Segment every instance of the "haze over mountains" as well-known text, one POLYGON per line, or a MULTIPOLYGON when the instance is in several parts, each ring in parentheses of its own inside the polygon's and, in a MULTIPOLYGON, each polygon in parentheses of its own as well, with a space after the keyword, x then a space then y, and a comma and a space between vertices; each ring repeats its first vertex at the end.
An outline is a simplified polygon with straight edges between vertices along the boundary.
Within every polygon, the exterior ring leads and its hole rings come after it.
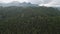
POLYGON ((33 7, 33 6, 37 7, 39 5, 37 4, 31 4, 29 1, 28 3, 26 2, 21 3, 17 1, 12 1, 14 2, 6 3, 1 2, 0 5, 0 6, 5 7, 13 6, 24 7, 29 7, 29 6, 33 7))
POLYGON ((22 3, 18 1, 13 1, 9 3, 0 2, 0 6, 5 7, 15 6, 20 7, 34 7, 43 6, 56 8, 59 10, 60 10, 60 5, 55 5, 54 7, 54 5, 42 4, 34 4, 30 2, 22 2, 22 3))

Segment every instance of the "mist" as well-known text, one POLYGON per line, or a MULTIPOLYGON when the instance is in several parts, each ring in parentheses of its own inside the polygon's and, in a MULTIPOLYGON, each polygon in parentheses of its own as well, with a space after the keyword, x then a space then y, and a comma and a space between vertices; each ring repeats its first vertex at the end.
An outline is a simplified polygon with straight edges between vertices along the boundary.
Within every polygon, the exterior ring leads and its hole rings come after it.
POLYGON ((60 5, 60 0, 29 0, 31 3, 38 4, 41 6, 53 7, 59 7, 60 5))
POLYGON ((43 6, 52 7, 59 7, 60 5, 60 0, 0 0, 0 4, 2 2, 8 3, 9 2, 15 1, 24 2, 31 2, 33 4, 39 4, 39 6, 43 6))

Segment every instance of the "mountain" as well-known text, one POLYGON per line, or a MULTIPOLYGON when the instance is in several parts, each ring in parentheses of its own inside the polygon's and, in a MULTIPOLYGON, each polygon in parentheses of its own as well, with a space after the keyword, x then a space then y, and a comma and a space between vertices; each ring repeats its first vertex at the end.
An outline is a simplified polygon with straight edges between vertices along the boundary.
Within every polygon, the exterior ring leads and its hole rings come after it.
POLYGON ((54 8, 60 11, 60 7, 52 7, 54 8))
POLYGON ((4 14, 5 16, 5 14, 9 16, 10 14, 10 16, 18 14, 24 14, 26 17, 28 15, 33 16, 60 16, 60 11, 51 7, 26 7, 28 8, 19 7, 13 6, 15 7, 12 6, 10 7, 6 7, 2 8, 1 6, 0 10, 0 14, 4 14), (34 15, 32 15, 32 14, 33 14, 34 15))
MULTIPOLYGON (((54 33, 59 34, 60 32, 60 11, 59 11, 56 9, 49 7, 29 7, 25 8, 21 7, 15 7, 17 6, 13 7, 8 7, 0 8, 0 32, 3 34, 10 34, 8 33, 15 34, 56 34, 54 33)), ((24 3, 26 2, 22 3, 22 4, 26 4, 24 3)), ((29 4, 30 6, 30 3, 29 4)))
POLYGON ((60 7, 58 7, 57 8, 60 12, 60 7))
POLYGON ((6 3, 0 3, 0 6, 6 7, 13 6, 24 7, 29 7, 29 6, 33 7, 33 6, 37 7, 38 5, 37 4, 33 4, 25 2, 21 3, 17 1, 12 1, 14 2, 6 3))

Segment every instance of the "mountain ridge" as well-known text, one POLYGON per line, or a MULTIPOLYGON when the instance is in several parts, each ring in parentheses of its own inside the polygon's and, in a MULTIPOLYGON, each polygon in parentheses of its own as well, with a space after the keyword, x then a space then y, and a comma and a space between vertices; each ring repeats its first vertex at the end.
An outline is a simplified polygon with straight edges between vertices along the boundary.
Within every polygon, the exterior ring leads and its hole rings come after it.
POLYGON ((4 7, 15 6, 23 7, 27 7, 32 6, 30 7, 34 6, 37 7, 39 5, 37 4, 33 4, 29 2, 28 3, 26 2, 21 3, 17 1, 12 1, 14 2, 6 3, 2 3, 1 1, 0 6, 4 7))

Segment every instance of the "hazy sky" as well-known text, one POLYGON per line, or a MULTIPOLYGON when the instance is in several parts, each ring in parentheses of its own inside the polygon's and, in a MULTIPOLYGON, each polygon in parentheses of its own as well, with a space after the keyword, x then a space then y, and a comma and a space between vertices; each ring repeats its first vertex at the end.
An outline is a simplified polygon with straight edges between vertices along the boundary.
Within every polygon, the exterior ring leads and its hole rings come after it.
POLYGON ((50 2, 50 0, 4 0, 0 0, 0 2, 7 2, 5 3, 13 1, 25 2, 24 1, 33 3, 40 4, 41 2, 42 1, 45 3, 50 2))
POLYGON ((6 2, 6 3, 14 1, 25 2, 23 1, 27 2, 29 0, 0 0, 0 2, 6 2))
POLYGON ((42 7, 42 5, 47 6, 56 6, 60 5, 60 0, 0 0, 0 2, 7 2, 5 3, 14 1, 25 2, 23 1, 28 2, 30 2, 36 4, 40 4, 42 7))

